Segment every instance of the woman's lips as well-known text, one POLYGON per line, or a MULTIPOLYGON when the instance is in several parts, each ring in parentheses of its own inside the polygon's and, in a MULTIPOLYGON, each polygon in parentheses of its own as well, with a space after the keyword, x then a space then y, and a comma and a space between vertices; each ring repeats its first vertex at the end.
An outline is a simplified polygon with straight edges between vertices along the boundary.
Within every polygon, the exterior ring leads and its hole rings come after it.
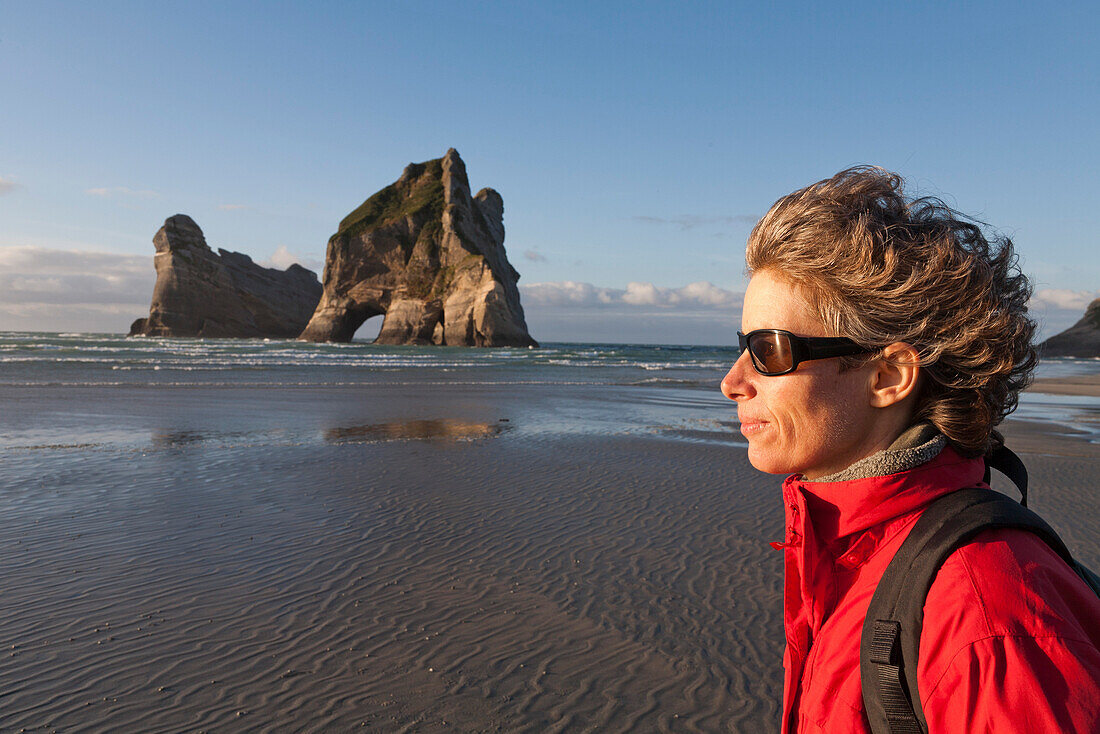
POLYGON ((740 419, 740 431, 744 437, 748 437, 756 434, 765 429, 767 425, 766 421, 750 418, 740 419))

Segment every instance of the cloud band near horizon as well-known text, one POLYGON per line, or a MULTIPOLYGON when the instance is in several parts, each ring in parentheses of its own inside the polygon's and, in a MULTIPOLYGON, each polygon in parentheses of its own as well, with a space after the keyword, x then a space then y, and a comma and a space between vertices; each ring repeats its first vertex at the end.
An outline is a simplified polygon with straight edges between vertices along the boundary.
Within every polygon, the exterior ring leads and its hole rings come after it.
MULTIPOLYGON (((647 282, 632 282, 620 289, 578 281, 526 283, 519 286, 531 333, 536 339, 552 341, 617 341, 712 344, 731 344, 739 324, 743 294, 702 281, 672 288, 647 282)), ((0 247, 0 330, 27 331, 71 330, 125 332, 133 319, 147 314, 156 276, 152 257, 107 252, 20 245, 0 247)), ((1036 292, 1030 305, 1047 337, 1075 323, 1099 292, 1042 289, 1036 292)), ((302 260, 282 245, 262 265, 283 269, 302 260)), ((322 265, 309 260, 307 266, 322 265)))

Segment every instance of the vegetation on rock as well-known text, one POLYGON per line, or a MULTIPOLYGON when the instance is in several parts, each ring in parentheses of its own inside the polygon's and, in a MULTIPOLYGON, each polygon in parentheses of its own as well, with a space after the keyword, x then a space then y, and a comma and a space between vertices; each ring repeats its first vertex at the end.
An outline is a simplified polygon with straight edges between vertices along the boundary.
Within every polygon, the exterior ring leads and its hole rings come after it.
POLYGON ((441 231, 439 221, 445 206, 445 197, 442 179, 442 158, 424 163, 410 165, 400 180, 374 194, 341 221, 335 237, 345 236, 352 237, 396 220, 418 214, 426 214, 424 228, 429 230, 428 235, 441 231), (422 179, 423 173, 428 173, 430 178, 422 179))

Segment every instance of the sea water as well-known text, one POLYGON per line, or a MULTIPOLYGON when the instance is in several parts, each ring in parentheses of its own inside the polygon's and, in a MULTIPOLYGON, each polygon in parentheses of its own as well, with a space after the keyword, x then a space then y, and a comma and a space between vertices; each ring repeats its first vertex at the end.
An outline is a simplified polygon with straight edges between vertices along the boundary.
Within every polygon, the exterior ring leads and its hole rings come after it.
MULTIPOLYGON (((102 334, 0 332, 0 448, 53 447, 100 447, 155 448, 186 443, 294 443, 499 435, 522 438, 567 434, 651 433, 676 440, 711 441, 741 445, 734 406, 717 390, 721 379, 738 354, 734 346, 709 346, 548 343, 537 349, 382 346, 364 342, 318 344, 292 340, 147 338, 102 334)), ((1021 397, 1018 417, 1072 427, 1100 442, 1100 398, 1029 393, 1021 397)), ((1039 366, 1039 378, 1100 373, 1100 360, 1053 360, 1039 366)))
POLYGON ((718 384, 737 354, 733 348, 662 345, 548 344, 534 349, 378 346, 369 343, 319 344, 291 340, 134 338, 100 334, 0 333, 0 447, 103 447, 154 448, 181 443, 290 443, 430 437, 434 433, 460 439, 465 425, 471 437, 490 431, 516 438, 568 434, 660 433, 682 439, 740 443, 733 405, 718 392, 718 384))

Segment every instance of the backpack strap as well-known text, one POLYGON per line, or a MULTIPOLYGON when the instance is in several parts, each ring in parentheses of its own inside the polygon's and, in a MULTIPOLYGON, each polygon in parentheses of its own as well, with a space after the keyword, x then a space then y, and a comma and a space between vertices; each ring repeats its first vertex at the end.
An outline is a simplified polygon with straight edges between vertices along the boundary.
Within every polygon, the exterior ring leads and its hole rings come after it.
POLYGON ((1027 508, 1028 473, 1025 466, 1019 457, 1002 443, 993 448, 985 457, 986 468, 983 481, 989 486, 991 477, 991 469, 996 469, 1007 476, 1016 486, 1021 494, 1020 504, 1027 508))
POLYGON ((1076 566, 1068 549, 1050 526, 1037 515, 1009 497, 988 488, 962 489, 941 497, 924 510, 881 578, 869 607, 862 630, 860 650, 860 675, 865 709, 872 731, 878 734, 922 734, 928 730, 917 686, 917 665, 925 599, 938 569, 952 552, 979 533, 989 529, 1020 528, 1037 534, 1072 566, 1076 566))

